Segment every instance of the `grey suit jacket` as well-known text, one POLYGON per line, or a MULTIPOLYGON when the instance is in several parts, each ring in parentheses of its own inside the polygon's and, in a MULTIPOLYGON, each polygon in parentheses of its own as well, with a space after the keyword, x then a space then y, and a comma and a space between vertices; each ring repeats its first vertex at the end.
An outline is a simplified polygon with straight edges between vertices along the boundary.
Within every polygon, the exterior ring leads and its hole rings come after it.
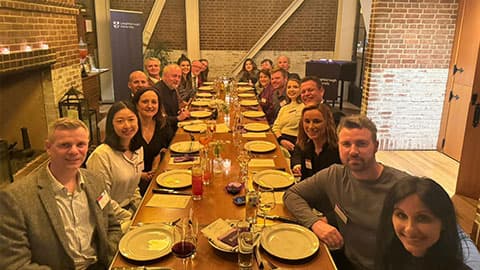
MULTIPOLYGON (((46 166, 26 178, 18 180, 0 192, 0 269, 4 270, 13 269, 74 269, 74 262, 69 253, 67 239, 62 220, 58 210, 51 183, 46 166)), ((104 182, 86 170, 81 169, 85 182, 85 187, 90 209, 93 213, 95 224, 94 242, 97 254, 99 268, 107 268, 116 250, 118 241, 121 236, 121 229, 114 215, 110 204, 101 209, 96 200, 105 189, 104 182)))

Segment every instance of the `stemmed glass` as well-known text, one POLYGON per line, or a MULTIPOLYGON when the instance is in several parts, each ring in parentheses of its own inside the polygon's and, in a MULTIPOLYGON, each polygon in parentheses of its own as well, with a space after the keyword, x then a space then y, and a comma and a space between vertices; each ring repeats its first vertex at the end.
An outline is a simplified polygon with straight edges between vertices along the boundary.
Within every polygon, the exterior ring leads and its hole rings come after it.
POLYGON ((269 212, 274 208, 276 204, 275 200, 274 189, 273 187, 263 186, 259 186, 258 190, 259 196, 258 210, 262 213, 263 219, 263 227, 267 226, 266 225, 266 217, 269 212))
POLYGON ((177 257, 182 259, 183 269, 187 270, 189 265, 191 265, 191 260, 196 252, 197 243, 198 225, 198 221, 186 218, 182 218, 176 225, 172 227, 173 231, 173 238, 172 253, 177 257))
POLYGON ((237 158, 238 161, 240 166, 240 172, 239 179, 240 177, 240 182, 245 183, 244 179, 248 177, 248 164, 251 158, 250 155, 249 151, 245 150, 241 150, 237 158))

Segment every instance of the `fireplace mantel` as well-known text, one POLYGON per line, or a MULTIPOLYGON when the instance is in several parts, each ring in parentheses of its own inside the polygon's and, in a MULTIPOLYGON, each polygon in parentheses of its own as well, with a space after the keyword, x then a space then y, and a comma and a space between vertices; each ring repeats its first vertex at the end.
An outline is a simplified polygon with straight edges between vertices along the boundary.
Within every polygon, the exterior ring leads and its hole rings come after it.
POLYGON ((39 49, 26 52, 13 52, 9 54, 0 54, 0 76, 26 71, 43 68, 51 65, 56 62, 56 55, 53 49, 39 49))

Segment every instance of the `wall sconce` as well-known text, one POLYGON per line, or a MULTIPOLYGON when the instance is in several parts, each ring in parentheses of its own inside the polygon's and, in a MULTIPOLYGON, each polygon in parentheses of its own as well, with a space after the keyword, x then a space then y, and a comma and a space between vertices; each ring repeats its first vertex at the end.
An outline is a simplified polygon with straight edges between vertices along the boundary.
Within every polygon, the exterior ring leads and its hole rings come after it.
POLYGON ((21 49, 22 51, 27 52, 31 52, 32 51, 32 47, 29 45, 23 45, 21 49))
POLYGON ((10 54, 10 50, 9 47, 0 47, 0 53, 4 55, 6 55, 10 54))
POLYGON ((49 45, 44 42, 40 42, 40 49, 45 50, 49 49, 49 45))

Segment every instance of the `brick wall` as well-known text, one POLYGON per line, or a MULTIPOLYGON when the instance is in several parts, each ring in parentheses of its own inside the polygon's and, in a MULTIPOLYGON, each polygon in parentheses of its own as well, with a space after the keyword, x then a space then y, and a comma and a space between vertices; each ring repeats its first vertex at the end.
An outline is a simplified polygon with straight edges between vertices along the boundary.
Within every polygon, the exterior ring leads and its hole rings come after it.
POLYGON ((44 93, 48 109, 46 118, 50 121, 58 117, 58 112, 56 109, 56 104, 61 97, 72 85, 81 90, 81 78, 78 51, 78 43, 76 19, 78 12, 74 0, 60 0, 14 1, 0 0, 0 45, 8 46, 12 52, 18 50, 25 45, 31 45, 33 50, 37 50, 41 42, 48 44, 50 49, 55 53, 55 62, 51 67, 52 83, 53 93, 44 93))
POLYGON ((448 68, 454 35, 457 6, 457 0, 420 0, 416 1, 398 0, 379 0, 372 3, 372 10, 366 58, 366 68, 364 84, 364 95, 362 103, 362 111, 378 125, 380 145, 381 149, 435 149, 438 135, 448 73, 448 68))
MULTIPOLYGON (((229 51, 234 55, 241 55, 234 58, 238 61, 256 42, 292 1, 288 0, 250 0, 240 1, 200 0, 199 4, 200 20, 200 46, 202 57, 210 59, 217 59, 225 56, 224 52, 229 51), (212 52, 219 52, 213 55, 212 52)), ((303 4, 276 33, 259 54, 274 58, 282 51, 291 57, 293 61, 302 61, 300 71, 304 73, 304 58, 297 59, 295 55, 309 54, 332 55, 335 44, 337 5, 337 0, 305 0, 303 4)), ((151 45, 160 42, 167 45, 172 50, 186 50, 185 5, 184 0, 166 1, 166 2, 151 41, 151 45)), ((111 8, 139 11, 143 12, 145 21, 153 5, 153 0, 138 1, 126 0, 111 0, 111 8)), ((222 58, 225 63, 231 59, 227 53, 227 58, 222 58)), ((219 69, 231 71, 227 66, 220 67, 219 69)), ((170 61, 175 61, 177 57, 171 57, 170 61)))

